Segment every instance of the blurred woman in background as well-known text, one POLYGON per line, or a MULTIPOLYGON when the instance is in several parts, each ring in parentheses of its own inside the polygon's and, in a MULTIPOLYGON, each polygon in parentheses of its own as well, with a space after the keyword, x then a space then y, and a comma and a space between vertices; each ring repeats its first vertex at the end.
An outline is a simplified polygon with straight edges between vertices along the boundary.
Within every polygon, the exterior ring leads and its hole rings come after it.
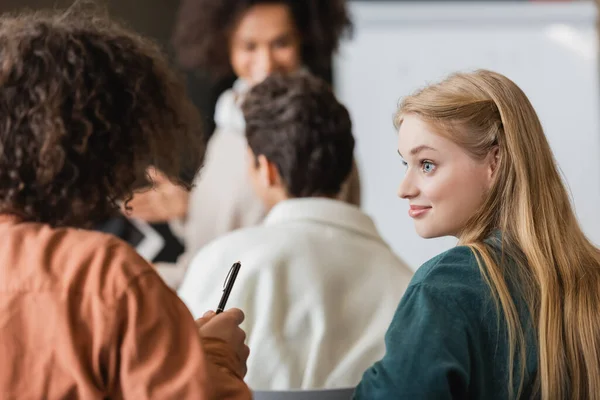
MULTIPOLYGON (((207 71, 217 78, 233 73, 238 77, 231 89, 224 92, 217 102, 215 114, 216 130, 208 144, 207 154, 202 174, 197 177, 193 191, 189 194, 175 186, 156 169, 151 172, 157 188, 137 195, 131 203, 133 216, 149 221, 171 221, 174 231, 179 232, 184 241, 185 253, 179 260, 176 268, 159 266, 159 270, 167 282, 174 287, 178 286, 192 255, 200 248, 212 240, 232 230, 257 224, 263 219, 265 212, 262 203, 253 191, 246 170, 246 141, 244 136, 245 124, 240 105, 246 92, 273 72, 292 72, 304 68, 319 72, 327 70, 341 37, 351 27, 345 0, 320 1, 315 0, 183 0, 173 39, 177 57, 182 67, 207 71)), ((357 206, 360 202, 360 187, 357 169, 355 165, 340 198, 357 206)))

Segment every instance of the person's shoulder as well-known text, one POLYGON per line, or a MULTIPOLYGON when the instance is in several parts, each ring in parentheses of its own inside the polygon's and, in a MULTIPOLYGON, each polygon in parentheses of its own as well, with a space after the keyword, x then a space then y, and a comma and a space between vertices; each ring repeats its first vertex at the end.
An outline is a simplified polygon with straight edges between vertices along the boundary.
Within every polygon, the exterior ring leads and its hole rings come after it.
POLYGON ((109 258, 113 260, 124 260, 133 261, 133 264, 142 269, 150 268, 149 264, 137 253, 133 247, 121 239, 111 234, 93 230, 69 228, 58 228, 54 230, 56 235, 61 235, 69 242, 77 243, 77 247, 87 254, 104 259, 109 258))
POLYGON ((206 251, 214 251, 224 247, 230 247, 233 245, 239 245, 242 249, 248 245, 251 245, 262 242, 264 238, 270 235, 271 231, 268 226, 261 224, 258 225, 246 227, 234 230, 214 240, 205 246, 206 251))
POLYGON ((288 265, 290 260, 297 255, 294 238, 284 232, 276 225, 258 225, 233 231, 209 243, 197 252, 189 266, 186 278, 191 277, 197 280, 201 277, 207 278, 212 272, 221 274, 235 262, 241 261, 245 277, 250 277, 284 265, 288 265))
POLYGON ((198 175, 197 183, 204 181, 209 177, 213 177, 218 178, 218 184, 224 187, 229 192, 234 191, 236 187, 231 185, 227 188, 227 183, 222 182, 224 177, 233 176, 237 178, 245 178, 237 183, 243 186, 249 186, 249 182, 246 178, 247 164, 246 160, 247 154, 247 142, 243 133, 232 132, 232 129, 218 126, 208 142, 205 157, 205 162, 203 168, 198 175))
POLYGON ((148 276, 152 284, 161 285, 162 281, 150 265, 127 243, 112 235, 96 231, 66 227, 53 227, 46 224, 27 222, 21 222, 12 226, 5 236, 5 247, 11 249, 15 261, 26 265, 27 270, 48 288, 65 288, 74 293, 80 293, 84 298, 108 306, 116 302, 140 276, 148 276))
POLYGON ((458 246, 444 252, 424 263, 416 272, 410 286, 413 287, 421 287, 438 295, 451 297, 460 302, 464 301, 471 303, 474 299, 488 296, 489 289, 486 284, 481 271, 475 254, 471 248, 467 246, 458 246))
POLYGON ((43 245, 46 244, 53 253, 63 254, 71 259, 90 259, 111 257, 130 254, 132 253, 137 254, 134 249, 125 242, 111 234, 93 230, 68 227, 52 227, 47 224, 23 222, 15 226, 15 231, 20 232, 19 234, 34 240, 43 245))
POLYGON ((269 227, 262 225, 255 226, 238 229, 230 232, 213 240, 200 249, 194 256, 192 260, 191 267, 198 263, 203 264, 208 260, 219 260, 232 257, 236 259, 245 254, 265 245, 265 241, 271 237, 269 227))
POLYGON ((141 257, 129 244, 112 235, 95 231, 70 228, 46 229, 40 234, 54 237, 51 241, 57 244, 56 248, 56 261, 65 267, 64 273, 78 281, 74 284, 82 288, 91 295, 100 297, 106 303, 110 303, 120 297, 136 279, 142 276, 151 275, 156 275, 156 280, 161 281, 159 277, 148 262, 141 257))
POLYGON ((215 105, 215 110, 214 119, 217 130, 239 134, 243 139, 245 124, 243 113, 239 105, 239 95, 235 89, 233 88, 224 91, 219 97, 215 105))
POLYGON ((220 114, 235 105, 236 94, 233 88, 230 88, 225 90, 219 95, 215 104, 215 111, 214 118, 218 120, 220 116, 227 116, 220 114))
POLYGON ((430 259, 420 266, 415 275, 415 282, 422 282, 427 283, 441 279, 450 278, 451 280, 458 276, 466 275, 470 276, 478 267, 477 260, 471 248, 467 246, 456 246, 430 259))

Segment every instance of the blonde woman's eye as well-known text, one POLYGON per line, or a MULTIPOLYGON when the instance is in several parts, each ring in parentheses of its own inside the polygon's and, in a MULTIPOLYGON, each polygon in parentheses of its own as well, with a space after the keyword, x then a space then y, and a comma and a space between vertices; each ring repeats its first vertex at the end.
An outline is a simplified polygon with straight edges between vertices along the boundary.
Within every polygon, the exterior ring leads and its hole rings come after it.
POLYGON ((422 164, 422 171, 426 173, 430 173, 434 171, 435 170, 435 166, 432 162, 428 161, 423 161, 422 164))

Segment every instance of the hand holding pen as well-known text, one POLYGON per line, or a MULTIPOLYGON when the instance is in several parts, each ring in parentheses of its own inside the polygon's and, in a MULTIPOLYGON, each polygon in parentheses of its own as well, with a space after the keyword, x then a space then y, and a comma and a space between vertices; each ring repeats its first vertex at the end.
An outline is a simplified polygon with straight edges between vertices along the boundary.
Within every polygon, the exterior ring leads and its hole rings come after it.
POLYGON ((226 303, 240 268, 241 264, 236 263, 231 269, 226 279, 222 298, 216 313, 213 311, 209 311, 201 318, 196 321, 201 337, 206 338, 213 338, 221 340, 227 343, 235 353, 239 361, 239 365, 236 372, 242 379, 246 373, 246 362, 249 355, 249 348, 245 344, 246 334, 239 326, 245 318, 244 314, 240 309, 234 308, 224 311, 226 303))
POLYGON ((248 358, 250 350, 245 343, 246 338, 246 334, 239 326, 245 318, 244 314, 240 309, 232 308, 218 315, 212 311, 207 312, 204 316, 196 321, 200 335, 204 340, 217 339, 227 343, 228 347, 233 351, 238 361, 236 368, 234 372, 241 378, 245 376, 247 369, 246 362, 248 358))

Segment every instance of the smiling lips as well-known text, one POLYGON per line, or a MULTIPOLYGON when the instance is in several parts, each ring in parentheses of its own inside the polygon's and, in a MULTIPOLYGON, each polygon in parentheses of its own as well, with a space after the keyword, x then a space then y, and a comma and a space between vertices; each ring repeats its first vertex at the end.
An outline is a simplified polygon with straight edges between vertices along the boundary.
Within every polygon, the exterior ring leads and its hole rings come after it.
POLYGON ((422 216, 426 213, 431 209, 431 206, 426 206, 410 205, 410 207, 408 213, 411 218, 417 218, 422 216))

